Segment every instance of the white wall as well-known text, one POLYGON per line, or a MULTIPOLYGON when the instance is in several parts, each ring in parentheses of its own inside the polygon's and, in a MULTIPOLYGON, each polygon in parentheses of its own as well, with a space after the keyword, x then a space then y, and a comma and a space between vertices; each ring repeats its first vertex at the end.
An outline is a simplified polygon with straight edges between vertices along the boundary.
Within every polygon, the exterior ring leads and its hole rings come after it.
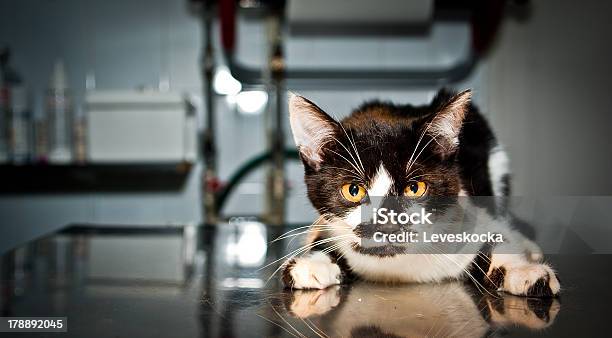
POLYGON ((609 17, 612 7, 612 2, 590 0, 577 2, 568 0, 533 0, 531 17, 523 22, 507 20, 501 32, 500 38, 488 61, 488 73, 485 79, 489 94, 484 98, 490 108, 490 119, 510 154, 514 176, 514 194, 519 195, 612 195, 612 146, 610 130, 612 123, 612 96, 610 92, 610 78, 612 74, 612 48, 610 44, 612 36, 612 22, 609 17))

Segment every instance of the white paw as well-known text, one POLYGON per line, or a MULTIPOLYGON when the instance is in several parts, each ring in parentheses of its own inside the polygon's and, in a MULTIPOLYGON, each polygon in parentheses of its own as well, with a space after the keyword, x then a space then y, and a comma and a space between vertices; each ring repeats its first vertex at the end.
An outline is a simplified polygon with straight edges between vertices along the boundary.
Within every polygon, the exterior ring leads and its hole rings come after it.
POLYGON ((550 326, 554 322, 557 315, 560 310, 560 304, 555 298, 537 299, 530 297, 521 297, 509 295, 505 295, 499 298, 487 297, 486 301, 489 307, 490 313, 490 321, 496 326, 501 327, 518 325, 532 329, 537 330, 543 329, 550 326))
POLYGON ((312 316, 325 314, 326 313, 338 305, 340 301, 339 286, 334 286, 323 290, 299 290, 293 291, 292 297, 293 297, 290 307, 291 313, 300 318, 306 318, 312 316))
POLYGON ((292 285, 288 286, 298 289, 324 289, 332 285, 340 284, 341 280, 341 272, 339 266, 331 262, 331 259, 325 254, 317 252, 307 257, 297 258, 290 268, 289 274, 292 280, 292 285))
POLYGON ((552 296, 558 294, 561 288, 560 284, 553 270, 548 265, 542 264, 526 264, 509 267, 506 267, 505 275, 503 285, 503 290, 515 295, 522 295, 539 297, 552 296))

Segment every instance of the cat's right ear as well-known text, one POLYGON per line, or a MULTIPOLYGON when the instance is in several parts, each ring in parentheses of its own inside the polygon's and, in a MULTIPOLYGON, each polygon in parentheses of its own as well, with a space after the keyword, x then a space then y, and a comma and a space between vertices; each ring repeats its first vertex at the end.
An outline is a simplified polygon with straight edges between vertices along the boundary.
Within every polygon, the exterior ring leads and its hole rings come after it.
POLYGON ((323 146, 332 140, 337 127, 337 122, 316 105, 304 97, 290 93, 289 102, 289 107, 290 123, 296 145, 303 161, 312 168, 318 170, 323 160, 323 146))

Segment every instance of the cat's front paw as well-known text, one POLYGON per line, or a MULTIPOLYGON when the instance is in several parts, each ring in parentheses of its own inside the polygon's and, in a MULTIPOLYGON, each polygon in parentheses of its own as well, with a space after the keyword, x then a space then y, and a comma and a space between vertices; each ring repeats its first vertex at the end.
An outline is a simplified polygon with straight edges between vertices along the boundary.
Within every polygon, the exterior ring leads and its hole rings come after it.
POLYGON ((552 297, 558 295, 561 289, 560 283, 554 271, 546 264, 528 263, 524 264, 494 268, 488 278, 499 281, 499 289, 514 295, 536 297, 552 297))
POLYGON ((493 325, 497 327, 505 327, 518 325, 532 329, 537 330, 543 329, 553 324, 561 306, 555 298, 540 298, 520 297, 509 295, 505 295, 499 298, 487 297, 486 300, 490 315, 490 320, 493 325))
POLYGON ((324 289, 332 285, 336 285, 341 283, 341 271, 338 265, 332 262, 328 256, 320 252, 315 252, 309 256, 292 259, 285 265, 282 278, 286 287, 297 289, 324 289))
POLYGON ((306 318, 308 317, 322 315, 328 312, 340 303, 340 286, 336 285, 323 290, 293 290, 289 296, 289 302, 286 303, 287 309, 290 313, 299 318, 306 318))

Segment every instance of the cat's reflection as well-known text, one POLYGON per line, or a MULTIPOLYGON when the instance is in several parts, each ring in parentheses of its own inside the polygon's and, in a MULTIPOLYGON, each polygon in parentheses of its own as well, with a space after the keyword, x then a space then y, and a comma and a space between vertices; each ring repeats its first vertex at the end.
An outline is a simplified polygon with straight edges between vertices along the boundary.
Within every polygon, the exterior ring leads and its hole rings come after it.
POLYGON ((430 284, 402 286, 391 286, 363 283, 357 283, 347 287, 334 287, 323 290, 299 290, 289 291, 284 295, 286 311, 294 318, 290 330, 307 336, 340 337, 423 337, 427 336, 448 337, 478 337, 487 336, 497 330, 512 326, 521 326, 536 330, 546 328, 552 324, 560 308, 559 302, 555 299, 536 299, 506 295, 483 294, 460 283, 430 284))

